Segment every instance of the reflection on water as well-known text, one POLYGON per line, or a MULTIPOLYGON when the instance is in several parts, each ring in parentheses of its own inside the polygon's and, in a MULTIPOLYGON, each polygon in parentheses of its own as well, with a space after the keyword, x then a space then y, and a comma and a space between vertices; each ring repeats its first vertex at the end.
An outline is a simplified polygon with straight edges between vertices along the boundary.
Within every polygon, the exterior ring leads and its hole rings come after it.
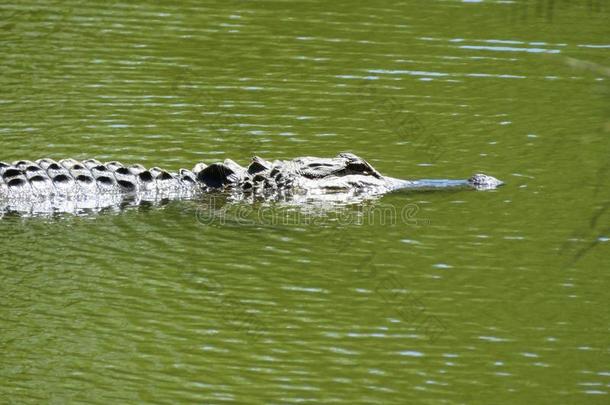
POLYGON ((20 402, 234 402, 257 403, 328 402, 414 403, 447 401, 452 403, 601 402, 610 389, 606 258, 610 236, 608 204, 608 6, 602 1, 429 2, 323 3, 190 2, 150 4, 62 1, 10 3, 0 5, 0 35, 2 63, 0 110, 1 160, 75 157, 127 161, 176 170, 190 161, 247 160, 253 155, 281 159, 307 155, 332 156, 347 149, 367 159, 382 172, 400 178, 465 178, 480 171, 505 180, 506 186, 492 192, 444 191, 391 194, 374 200, 329 205, 193 200, 81 216, 67 215, 30 218, 8 215, 0 220, 3 242, 0 251, 0 361, 0 398, 20 402))

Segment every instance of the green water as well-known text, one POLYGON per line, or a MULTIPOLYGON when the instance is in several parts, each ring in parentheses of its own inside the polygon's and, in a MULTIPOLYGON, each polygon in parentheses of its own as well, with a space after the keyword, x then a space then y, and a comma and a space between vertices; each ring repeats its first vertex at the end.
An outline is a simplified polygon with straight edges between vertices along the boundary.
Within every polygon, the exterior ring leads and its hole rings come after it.
POLYGON ((175 168, 230 158, 245 165, 253 154, 273 159, 351 151, 371 161, 384 174, 402 178, 465 178, 478 171, 503 179, 507 186, 491 192, 398 193, 360 204, 305 207, 247 203, 227 206, 221 201, 192 201, 92 215, 26 218, 10 215, 0 219, 0 403, 298 403, 557 404, 608 403, 610 380, 609 246, 610 8, 599 0, 494 2, 424 1, 331 2, 313 1, 210 2, 188 1, 141 4, 97 1, 6 2, 0 5, 0 160, 91 157, 175 168))

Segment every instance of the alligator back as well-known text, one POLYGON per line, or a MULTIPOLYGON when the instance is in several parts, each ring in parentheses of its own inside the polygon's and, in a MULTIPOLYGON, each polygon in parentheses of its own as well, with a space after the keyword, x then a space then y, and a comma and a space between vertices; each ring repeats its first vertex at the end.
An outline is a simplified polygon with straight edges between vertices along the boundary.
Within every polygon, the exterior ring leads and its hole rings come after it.
POLYGON ((147 169, 140 164, 126 166, 118 162, 111 162, 103 163, 94 159, 79 161, 72 159, 65 159, 58 161, 50 159, 40 159, 35 162, 24 160, 17 161, 10 164, 0 161, 0 199, 15 201, 36 200, 55 198, 98 198, 102 196, 123 195, 146 195, 151 196, 168 195, 192 192, 195 188, 195 175, 191 170, 181 169, 179 173, 170 173, 162 169, 157 168, 147 169))

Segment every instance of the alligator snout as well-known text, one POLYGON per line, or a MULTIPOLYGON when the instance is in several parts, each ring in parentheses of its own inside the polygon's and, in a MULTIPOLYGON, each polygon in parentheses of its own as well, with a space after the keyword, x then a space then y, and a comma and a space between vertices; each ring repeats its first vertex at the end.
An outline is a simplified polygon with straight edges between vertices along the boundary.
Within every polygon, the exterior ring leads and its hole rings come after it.
POLYGON ((472 176, 468 179, 468 183, 476 189, 479 190, 484 190, 493 189, 498 187, 504 184, 503 182, 491 176, 485 175, 486 174, 477 173, 472 176))

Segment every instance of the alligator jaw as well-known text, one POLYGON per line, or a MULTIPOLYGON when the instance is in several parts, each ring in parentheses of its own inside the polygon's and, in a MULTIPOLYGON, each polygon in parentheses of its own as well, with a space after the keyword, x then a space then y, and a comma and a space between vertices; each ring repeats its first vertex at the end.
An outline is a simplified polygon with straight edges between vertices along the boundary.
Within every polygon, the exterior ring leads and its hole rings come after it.
POLYGON ((404 189, 414 188, 416 182, 408 180, 406 180, 395 178, 384 176, 384 178, 388 186, 387 186, 390 191, 394 191, 404 189))
POLYGON ((472 188, 478 190, 491 190, 503 185, 503 182, 491 176, 483 174, 476 174, 466 180, 444 180, 434 179, 412 180, 405 180, 389 177, 385 177, 388 187, 390 191, 409 189, 415 190, 459 188, 472 188))

